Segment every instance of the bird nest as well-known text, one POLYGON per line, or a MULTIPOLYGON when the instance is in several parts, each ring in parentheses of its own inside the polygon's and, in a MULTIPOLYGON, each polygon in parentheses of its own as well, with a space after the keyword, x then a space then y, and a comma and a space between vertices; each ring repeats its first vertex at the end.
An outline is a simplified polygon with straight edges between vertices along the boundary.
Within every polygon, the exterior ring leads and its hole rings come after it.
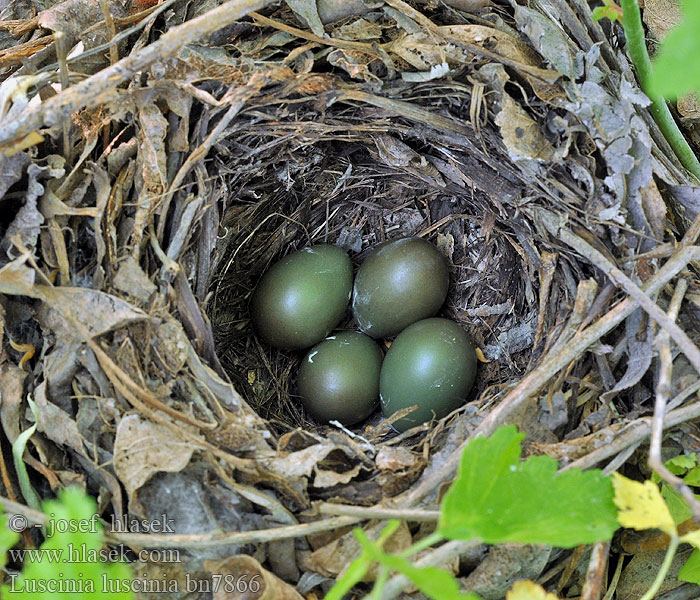
MULTIPOLYGON (((616 456, 642 439, 616 439, 620 420, 634 421, 650 413, 654 326, 628 297, 643 287, 665 304, 668 284, 688 262, 675 246, 696 216, 689 180, 653 123, 623 55, 582 2, 552 1, 558 12, 480 2, 393 2, 359 2, 321 15, 328 23, 275 6, 247 16, 242 2, 227 2, 207 14, 150 8, 117 17, 119 28, 138 22, 133 48, 110 43, 96 3, 88 3, 81 27, 66 29, 59 4, 40 13, 38 22, 77 41, 86 30, 115 51, 111 66, 100 53, 72 58, 63 90, 55 95, 55 55, 37 45, 1 51, 0 65, 27 90, 42 89, 43 102, 27 105, 21 93, 10 96, 0 134, 0 186, 2 255, 0 259, 0 385, 4 434, 12 443, 33 421, 24 404, 28 393, 38 406, 36 446, 24 454, 41 497, 73 481, 101 495, 101 515, 170 516, 190 539, 192 568, 207 571, 201 560, 246 552, 286 581, 298 582, 302 572, 333 578, 348 561, 322 553, 347 526, 382 513, 369 508, 344 516, 340 504, 359 509, 392 501, 396 507, 434 506, 442 484, 450 480, 464 442, 512 421, 528 434, 527 449, 586 467, 616 456), (432 241, 449 260, 452 280, 442 314, 468 330, 481 352, 476 385, 466 404, 448 417, 397 435, 376 416, 350 431, 312 422, 300 407, 294 385, 300 354, 266 348, 252 333, 247 303, 266 268, 284 255, 310 244, 329 243, 346 248, 356 266, 380 241, 416 235, 432 241), (20 66, 22 52, 33 53, 33 62, 20 66)), ((697 316, 698 280, 690 276, 688 302, 678 318, 681 328, 697 316)), ((689 367, 674 373, 672 389, 680 394, 698 380, 689 367)), ((24 37, 38 25, 17 15, 11 33, 24 37)), ((16 497, 13 482, 3 477, 4 497, 16 497)), ((692 435, 674 440, 684 450, 692 448, 692 435)))

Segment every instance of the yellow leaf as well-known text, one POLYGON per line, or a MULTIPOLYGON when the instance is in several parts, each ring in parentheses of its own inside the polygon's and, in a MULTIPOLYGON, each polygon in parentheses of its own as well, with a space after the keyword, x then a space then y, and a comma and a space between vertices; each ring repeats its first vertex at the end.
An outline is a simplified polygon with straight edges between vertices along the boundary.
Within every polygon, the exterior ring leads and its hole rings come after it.
POLYGON ((618 521, 624 527, 639 530, 657 528, 670 535, 676 535, 676 530, 674 522, 657 485, 648 480, 642 483, 627 478, 614 471, 612 478, 615 494, 614 501, 618 508, 618 521))
POLYGON ((22 138, 0 148, 0 157, 9 157, 16 153, 38 144, 44 140, 44 136, 42 134, 35 130, 22 138))
POLYGON ((680 541, 683 542, 689 543, 696 548, 700 549, 700 530, 694 530, 682 536, 680 541))
POLYGON ((511 589, 507 593, 506 600, 559 600, 556 595, 549 593, 536 583, 528 580, 523 580, 515 583, 511 589))

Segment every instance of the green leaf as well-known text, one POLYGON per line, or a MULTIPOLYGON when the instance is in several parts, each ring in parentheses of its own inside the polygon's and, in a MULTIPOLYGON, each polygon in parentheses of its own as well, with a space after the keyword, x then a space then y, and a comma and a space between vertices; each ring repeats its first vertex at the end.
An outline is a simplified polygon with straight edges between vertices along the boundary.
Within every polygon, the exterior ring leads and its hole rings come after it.
POLYGON ((665 464, 669 471, 675 475, 680 476, 686 473, 690 469, 697 466, 696 454, 692 453, 687 455, 680 455, 668 460, 665 464))
POLYGON ((342 576, 338 578, 333 586, 326 595, 324 600, 342 600, 345 596, 356 584, 362 580, 371 565, 371 561, 367 559, 365 555, 361 555, 352 562, 342 576))
POLYGON ((19 534, 9 528, 6 516, 0 512, 0 569, 2 569, 6 563, 7 559, 7 551, 15 545, 19 538, 19 534))
POLYGON ((479 539, 488 544, 507 542, 538 543, 567 548, 609 539, 618 527, 611 481, 596 470, 584 472, 573 469, 557 475, 557 462, 549 456, 530 457, 526 462, 520 462, 521 452, 520 440, 524 437, 513 425, 498 429, 489 439, 477 438, 469 443, 463 453, 457 478, 443 499, 438 531, 448 539, 479 539))
POLYGON ((398 556, 385 553, 365 535, 364 531, 356 529, 355 534, 363 548, 364 554, 373 560, 408 577, 418 589, 422 593, 435 600, 479 600, 479 597, 472 593, 464 594, 460 592, 458 582, 451 573, 434 567, 417 567, 407 560, 398 556))
POLYGON ((679 580, 697 584, 700 584, 700 551, 695 549, 678 573, 678 578, 679 580))
POLYGON ((678 525, 692 517, 693 513, 682 496, 669 486, 664 484, 661 489, 661 492, 664 499, 675 524, 678 525))
POLYGON ((77 488, 69 488, 61 491, 58 501, 52 500, 44 502, 43 510, 50 517, 46 529, 50 536, 44 542, 39 550, 25 550, 24 555, 24 567, 21 574, 8 585, 0 587, 0 597, 36 600, 91 600, 95 598, 106 598, 110 600, 131 600, 131 571, 127 564, 116 562, 103 562, 109 551, 103 547, 102 525, 97 517, 94 500, 77 488), (109 582, 109 588, 105 589, 105 582, 109 582), (43 592, 36 591, 43 588, 43 592))
POLYGON ((669 99, 676 98, 692 91, 700 93, 700 63, 697 59, 700 53, 700 4, 697 0, 683 0, 681 7, 683 14, 683 21, 668 33, 661 45, 660 50, 654 64, 654 69, 649 84, 651 94, 664 96, 669 99))
POLYGON ((695 467, 688 472, 683 481, 688 485, 693 486, 700 486, 700 467, 695 467))
POLYGON ((606 18, 613 22, 618 21, 622 22, 623 18, 622 9, 612 0, 603 0, 604 7, 595 7, 592 12, 593 21, 598 21, 601 19, 606 18))

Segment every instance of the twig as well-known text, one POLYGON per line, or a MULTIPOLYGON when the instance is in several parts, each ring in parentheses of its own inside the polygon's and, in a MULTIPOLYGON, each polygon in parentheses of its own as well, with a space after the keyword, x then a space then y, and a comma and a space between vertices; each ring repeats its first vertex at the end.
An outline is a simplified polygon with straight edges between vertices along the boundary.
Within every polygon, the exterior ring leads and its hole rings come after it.
POLYGON ((38 106, 29 108, 17 119, 3 125, 0 129, 0 145, 22 138, 31 132, 45 126, 59 125, 72 114, 81 109, 94 107, 116 97, 116 88, 138 72, 146 69, 154 62, 172 57, 183 47, 239 19, 254 10, 259 10, 274 0, 231 0, 208 12, 171 29, 165 33, 156 41, 148 45, 139 51, 102 70, 68 89, 50 98, 38 106))
POLYGON ((651 101, 651 112, 661 131, 683 166, 698 179, 700 179, 700 162, 686 140, 675 121, 663 97, 649 92, 649 83, 653 68, 647 51, 645 37, 639 7, 638 0, 621 0, 621 5, 623 12, 623 20, 629 55, 636 68, 642 89, 651 101))
POLYGON ((582 591, 580 600, 599 600, 602 594, 605 583, 605 575, 607 567, 610 547, 610 541, 604 542, 597 542, 593 547, 582 591))
MULTIPOLYGON (((577 468, 584 470, 594 466, 601 461, 622 451, 634 444, 642 441, 651 434, 652 418, 644 417, 633 422, 625 432, 608 444, 599 448, 563 467, 562 470, 577 468)), ((700 402, 694 402, 689 405, 669 412, 663 422, 663 428, 667 429, 684 422, 700 417, 700 402)))
POLYGON ((602 469, 602 474, 606 476, 617 470, 628 460, 641 444, 641 440, 634 443, 624 449, 611 461, 602 469))
POLYGON ((116 31, 115 24, 110 11, 108 0, 100 0, 100 4, 104 19, 104 20, 108 35, 107 35, 109 47, 110 59, 110 64, 115 64, 119 59, 117 44, 112 42, 116 36, 116 31))
POLYGON ((366 507, 340 504, 324 503, 318 507, 318 513, 329 515, 334 515, 351 516, 366 519, 402 519, 407 521, 420 522, 433 522, 438 520, 440 515, 440 511, 436 510, 400 509, 394 509, 375 507, 366 507))
MULTIPOLYGON (((66 62, 66 54, 67 56, 65 37, 64 33, 60 31, 56 31, 54 35, 56 54, 59 67, 59 78, 61 85, 61 89, 64 90, 70 86, 68 69, 66 62)), ((70 130, 71 124, 70 119, 65 119, 62 124, 63 150, 65 159, 67 164, 71 164, 70 130)))
MULTIPOLYGON (((656 388, 656 394, 654 412, 652 423, 650 447, 648 462, 649 466, 653 469, 684 498, 693 512, 696 518, 700 518, 700 503, 688 486, 684 483, 682 479, 672 473, 665 465, 661 456, 661 443, 663 435, 664 416, 672 385, 672 369, 673 363, 668 330, 662 330, 657 337, 657 346, 660 360, 659 377, 656 388)), ((688 287, 687 279, 681 278, 677 284, 669 306, 668 315, 672 320, 677 318, 683 298, 688 287)))
POLYGON ((175 192, 180 186, 189 172, 198 162, 206 157, 210 149, 226 134, 225 130, 233 119, 237 116, 248 100, 260 91, 267 81, 265 75, 255 72, 250 78, 247 84, 236 88, 225 96, 223 100, 231 104, 228 110, 198 147, 191 152, 176 174, 165 195, 161 210, 161 216, 157 228, 157 238, 162 243, 165 224, 167 220, 169 207, 175 192))
POLYGON ((613 281, 635 300, 671 337, 699 373, 700 373, 700 351, 687 334, 646 294, 628 277, 599 251, 565 227, 558 223, 556 218, 545 217, 545 211, 540 211, 544 225, 555 238, 560 239, 590 261, 599 268, 613 281))
MULTIPOLYGON (((67 59, 67 64, 72 64, 111 48, 134 33, 145 27, 149 21, 147 17, 152 20, 171 6, 181 0, 167 0, 161 4, 147 9, 129 17, 118 19, 116 24, 123 25, 132 22, 132 18, 139 21, 132 27, 122 31, 113 37, 107 42, 89 49, 79 54, 67 59)), ((57 62, 43 67, 38 72, 54 71, 57 67, 57 62)), ((102 21, 89 28, 88 31, 101 25, 102 21)))
POLYGON ((345 49, 350 49, 362 51, 371 54, 376 54, 377 50, 372 44, 329 37, 320 37, 308 31, 294 27, 282 22, 271 19, 256 12, 252 12, 248 15, 261 25, 267 26, 290 34, 305 40, 324 45, 345 49))
MULTIPOLYGON (((345 516, 341 516, 302 524, 239 532, 198 534, 146 534, 109 532, 109 523, 102 521, 107 541, 148 548, 206 548, 236 544, 259 543, 304 536, 354 525, 364 519, 345 516)), ((0 496, 0 504, 5 512, 23 515, 30 524, 45 525, 48 520, 46 514, 0 496)))

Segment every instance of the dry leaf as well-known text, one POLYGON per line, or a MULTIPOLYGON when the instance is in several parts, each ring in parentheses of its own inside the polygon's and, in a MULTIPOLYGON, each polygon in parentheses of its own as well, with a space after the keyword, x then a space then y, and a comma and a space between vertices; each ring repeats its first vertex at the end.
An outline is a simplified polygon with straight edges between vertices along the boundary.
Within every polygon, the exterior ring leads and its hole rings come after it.
POLYGON ((178 472, 185 468, 196 448, 164 426, 143 420, 136 414, 124 416, 118 424, 114 444, 114 469, 121 482, 125 485, 129 498, 132 499, 134 493, 155 474, 159 472, 178 472))
POLYGON ((510 157, 514 160, 530 159, 540 161, 551 161, 555 154, 555 149, 544 136, 538 123, 534 121, 520 105, 508 94, 504 91, 501 102, 501 110, 497 116, 495 121, 499 128, 510 157))
POLYGON ((156 285, 151 281, 141 268, 137 260, 133 256, 128 256, 125 260, 120 263, 119 268, 113 280, 113 284, 116 289, 146 304, 157 289, 156 285))
MULTIPOLYGON (((348 566, 362 551, 359 543, 351 531, 316 550, 304 560, 303 568, 331 577, 335 577, 344 571, 348 566)), ((410 546, 412 542, 411 534, 405 521, 402 521, 399 527, 385 543, 383 548, 386 552, 393 553, 401 552, 410 546)), ((384 523, 375 523, 365 528, 365 533, 370 540, 377 540, 384 528, 384 523)), ((375 564, 368 572, 362 581, 373 581, 376 576, 378 569, 375 564)))
POLYGON ((51 287, 37 284, 34 289, 34 297, 39 297, 64 318, 69 316, 86 327, 90 335, 95 336, 101 335, 109 331, 123 327, 135 321, 151 319, 146 313, 127 302, 115 296, 99 291, 86 288, 68 287, 51 287))
POLYGON ((218 562, 210 560, 205 561, 204 565, 214 578, 218 578, 223 583, 219 585, 214 582, 213 600, 232 600, 236 599, 265 600, 305 600, 294 587, 286 583, 263 567, 254 557, 240 554, 218 562))

